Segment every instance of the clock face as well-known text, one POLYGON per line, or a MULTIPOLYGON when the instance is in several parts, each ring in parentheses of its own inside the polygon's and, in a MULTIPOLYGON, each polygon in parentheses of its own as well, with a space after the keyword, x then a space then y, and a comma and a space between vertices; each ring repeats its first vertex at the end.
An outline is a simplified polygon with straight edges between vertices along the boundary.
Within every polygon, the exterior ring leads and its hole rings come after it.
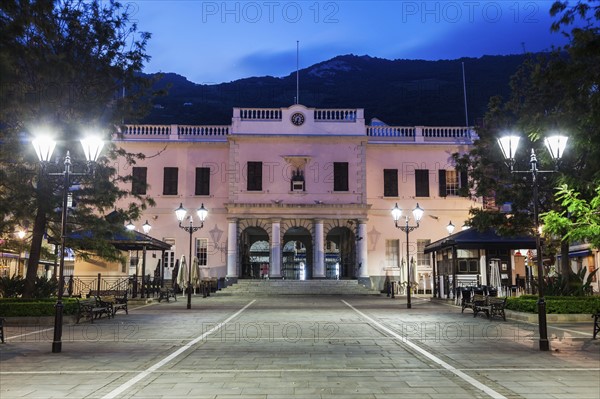
POLYGON ((297 112, 291 115, 291 121, 294 125, 299 126, 303 124, 305 120, 305 118, 303 114, 299 112, 297 112))

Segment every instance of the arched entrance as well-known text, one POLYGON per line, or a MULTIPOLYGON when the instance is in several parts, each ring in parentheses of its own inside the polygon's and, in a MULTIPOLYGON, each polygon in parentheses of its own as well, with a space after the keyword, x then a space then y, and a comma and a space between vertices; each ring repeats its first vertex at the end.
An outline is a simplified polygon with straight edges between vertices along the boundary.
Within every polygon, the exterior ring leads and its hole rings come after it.
POLYGON ((346 227, 337 226, 331 229, 327 235, 326 240, 325 256, 326 278, 333 279, 353 279, 357 277, 356 258, 356 241, 354 232, 346 227))
POLYGON ((312 237, 309 231, 303 227, 290 227, 286 232, 283 237, 282 266, 282 276, 284 279, 307 280, 312 278, 313 254, 313 250, 312 237))
POLYGON ((265 271, 268 272, 270 261, 270 254, 269 235, 263 228, 252 226, 243 230, 240 236, 240 278, 247 279, 258 279, 264 277, 265 271))

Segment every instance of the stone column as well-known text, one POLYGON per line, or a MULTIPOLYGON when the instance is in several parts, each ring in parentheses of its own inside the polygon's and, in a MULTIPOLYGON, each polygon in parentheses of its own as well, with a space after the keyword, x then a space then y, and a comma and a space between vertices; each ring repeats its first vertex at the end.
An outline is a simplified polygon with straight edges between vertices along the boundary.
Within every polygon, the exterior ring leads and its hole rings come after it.
POLYGON ((272 219, 272 226, 271 249, 271 257, 270 272, 269 274, 270 278, 281 278, 281 244, 280 223, 281 219, 272 219))
POLYGON ((360 239, 357 243, 357 261, 360 268, 358 272, 358 278, 369 278, 368 267, 368 256, 367 233, 367 229, 366 220, 362 220, 358 220, 358 230, 357 234, 360 239))
POLYGON ((227 266, 227 278, 238 279, 238 270, 237 266, 238 260, 238 248, 237 225, 237 218, 229 218, 228 223, 227 266))
POLYGON ((314 255, 313 278, 316 279, 320 279, 325 278, 325 265, 324 242, 324 227, 323 220, 317 218, 314 222, 315 232, 314 247, 313 251, 314 255))

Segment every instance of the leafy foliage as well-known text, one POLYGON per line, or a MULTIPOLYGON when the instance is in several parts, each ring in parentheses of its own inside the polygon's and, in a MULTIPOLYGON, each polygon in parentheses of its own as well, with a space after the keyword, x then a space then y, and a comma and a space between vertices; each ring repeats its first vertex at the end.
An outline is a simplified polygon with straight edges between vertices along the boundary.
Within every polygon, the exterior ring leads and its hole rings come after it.
MULTIPOLYGON (((25 288, 25 280, 23 277, 17 275, 0 277, 0 297, 9 298, 15 298, 20 297, 23 295, 25 288)), ((36 276, 32 298, 48 298, 57 294, 58 283, 57 280, 36 276)))
POLYGON ((564 210, 558 211, 551 211, 542 215, 543 221, 545 225, 544 231, 551 235, 561 236, 562 240, 582 242, 589 242, 594 248, 600 248, 600 185, 596 189, 596 196, 589 200, 580 198, 582 195, 566 185, 562 185, 557 188, 556 197, 564 210), (567 232, 563 236, 562 232, 567 232))
MULTIPOLYGON (((545 296, 546 304, 546 312, 549 314, 594 314, 600 307, 600 297, 595 296, 591 297, 565 297, 559 296, 555 297, 545 296)), ((538 297, 529 295, 524 295, 519 297, 507 299, 506 309, 520 312, 533 313, 537 313, 537 305, 538 297)))
POLYGON ((9 276, 0 277, 0 293, 2 297, 7 298, 14 298, 22 295, 25 285, 25 281, 22 277, 17 275, 9 276))
MULTIPOLYGON (((587 269, 586 267, 580 267, 576 273, 569 269, 569 275, 565 276, 561 274, 554 276, 546 276, 544 280, 544 294, 550 296, 576 296, 576 297, 593 295, 593 290, 591 286, 593 278, 599 269, 597 269, 590 273, 586 277, 587 269)), ((537 281, 532 281, 533 285, 537 287, 537 281)))
MULTIPOLYGON (((55 313, 55 309, 56 299, 50 299, 46 300, 40 299, 20 299, 0 299, 0 313, 5 317, 36 317, 53 316, 55 313)), ((63 314, 68 315, 73 315, 77 313, 78 306, 76 298, 64 298, 63 301, 64 306, 63 310, 63 314)))
POLYGON ((38 277, 36 278, 34 290, 32 297, 35 298, 48 298, 57 295, 58 285, 58 281, 55 279, 49 279, 45 277, 38 277))
MULTIPOLYGON (((116 1, 46 0, 8 0, 3 3, 0 19, 0 84, 3 88, 0 112, 0 230, 6 234, 25 222, 32 226, 25 295, 32 296, 44 236, 60 238, 63 183, 60 174, 65 170, 62 161, 69 150, 74 161, 84 158, 77 142, 83 130, 91 129, 102 134, 107 141, 125 119, 134 120, 145 112, 150 97, 145 96, 152 82, 138 74, 149 57, 144 53, 151 34, 139 31, 135 22, 130 19, 129 9, 116 1), (49 163, 41 174, 30 143, 31 135, 40 130, 52 130, 58 143, 55 152, 61 161, 49 163)), ((120 184, 131 181, 131 168, 117 169, 115 159, 125 152, 112 143, 105 151, 93 175, 85 174, 86 166, 74 162, 72 172, 84 174, 75 179, 78 185, 67 187, 72 192, 76 206, 69 210, 68 231, 91 230, 98 233, 94 240, 83 242, 69 240, 66 245, 76 250, 82 249, 95 250, 108 259, 117 259, 120 255, 108 242, 107 237, 121 230, 125 220, 135 220, 147 206, 153 205, 152 199, 145 196, 133 195, 120 184), (122 198, 131 198, 128 208, 115 209, 114 204, 122 198), (112 219, 105 218, 110 213, 114 213, 112 219)), ((136 164, 139 154, 126 154, 130 165, 136 164)))
MULTIPOLYGON (((600 31, 597 24, 600 19, 600 2, 596 0, 574 2, 555 1, 550 14, 556 18, 551 30, 560 31, 570 39, 569 44, 552 52, 531 57, 523 63, 511 81, 511 95, 507 100, 497 97, 491 99, 483 125, 478 128, 480 139, 470 153, 454 155, 457 164, 471 171, 471 192, 483 197, 486 205, 483 210, 472 210, 469 224, 481 227, 495 227, 503 234, 533 230, 532 178, 527 173, 510 175, 495 139, 505 132, 520 132, 522 137, 520 147, 535 148, 540 169, 552 169, 552 163, 546 151, 541 148, 541 138, 558 131, 569 136, 569 144, 558 173, 538 173, 539 201, 537 205, 542 213, 548 212, 544 222, 551 227, 554 234, 568 241, 585 237, 600 236, 593 222, 588 229, 582 226, 594 217, 580 217, 580 228, 566 217, 570 212, 560 208, 567 197, 554 197, 555 187, 562 184, 562 193, 581 193, 579 198, 593 209, 592 201, 600 182, 600 144, 597 130, 600 125, 600 31), (501 212, 499 208, 506 203, 510 204, 509 212, 501 212)), ((521 151, 516 160, 516 168, 526 172, 530 155, 527 151, 521 151)), ((583 202, 570 201, 573 208, 588 206, 583 202)))

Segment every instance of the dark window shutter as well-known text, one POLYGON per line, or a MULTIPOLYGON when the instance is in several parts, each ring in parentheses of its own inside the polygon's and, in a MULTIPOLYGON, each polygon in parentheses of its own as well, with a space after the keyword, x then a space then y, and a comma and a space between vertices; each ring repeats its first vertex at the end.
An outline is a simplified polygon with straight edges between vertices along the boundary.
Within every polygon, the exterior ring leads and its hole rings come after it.
POLYGON ((163 191, 163 195, 177 195, 178 181, 178 168, 174 167, 165 167, 164 170, 163 191))
POLYGON ((247 191, 262 191, 262 162, 256 162, 250 161, 247 165, 247 191))
POLYGON ((438 171, 439 189, 439 196, 442 197, 446 197, 447 195, 446 182, 446 170, 440 170, 438 171))
POLYGON ((147 179, 147 167, 133 167, 132 176, 132 194, 139 195, 146 195, 147 179))
POLYGON ((459 192, 461 196, 465 196, 465 197, 469 195, 468 184, 468 174, 466 170, 462 170, 458 172, 459 174, 460 184, 460 188, 459 192))
POLYGON ((206 167, 196 168, 195 195, 210 195, 210 168, 206 167))
POLYGON ((334 191, 348 191, 348 162, 334 162, 334 191))
POLYGON ((422 170, 418 168, 415 172, 415 188, 416 186, 415 195, 418 197, 429 197, 429 170, 425 169, 422 170))
POLYGON ((384 197, 398 197, 398 169, 384 169, 384 197))

